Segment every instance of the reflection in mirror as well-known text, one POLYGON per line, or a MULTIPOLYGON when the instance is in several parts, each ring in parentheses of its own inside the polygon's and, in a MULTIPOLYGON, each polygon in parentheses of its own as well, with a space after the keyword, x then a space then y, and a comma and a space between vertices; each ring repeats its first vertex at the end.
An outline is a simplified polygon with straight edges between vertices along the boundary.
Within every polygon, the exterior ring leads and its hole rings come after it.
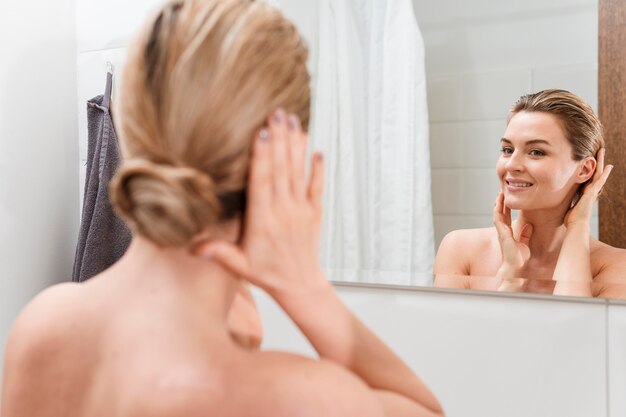
POLYGON ((588 284, 620 280, 626 270, 626 251, 605 244, 590 236, 589 229, 594 205, 613 168, 604 166, 605 148, 601 124, 591 108, 579 97, 564 90, 545 90, 540 92, 522 96, 510 110, 506 129, 501 140, 501 155, 496 165, 496 171, 501 190, 493 208, 493 228, 457 230, 449 233, 440 245, 435 266, 435 274, 447 274, 495 276, 503 280, 503 287, 515 286, 514 278, 554 280, 556 284, 553 293, 559 295, 593 296, 588 284), (518 210, 519 216, 513 222, 511 210, 518 210))
MULTIPOLYGON (((527 156, 537 161, 546 154, 544 170, 561 173, 546 182, 523 175, 502 176, 501 156, 515 151, 514 163, 521 149, 533 144, 529 127, 522 119, 535 111, 520 112, 512 127, 507 120, 508 110, 520 96, 548 89, 565 89, 577 95, 595 111, 597 107, 597 38, 598 5, 596 0, 562 0, 557 3, 474 0, 455 0, 438 5, 422 0, 396 2, 414 13, 414 22, 400 22, 411 34, 410 42, 386 32, 384 15, 393 15, 389 2, 380 2, 379 18, 356 22, 372 10, 352 14, 346 9, 328 16, 320 5, 317 73, 315 77, 315 112, 317 120, 312 129, 312 143, 331 157, 325 202, 326 214, 322 244, 322 262, 332 280, 411 285, 431 285, 429 271, 424 270, 433 252, 451 231, 480 228, 485 236, 468 236, 447 255, 458 260, 471 251, 484 269, 434 269, 437 274, 459 274, 510 277, 564 281, 558 276, 577 277, 582 269, 588 282, 611 269, 611 278, 617 275, 622 252, 597 242, 597 213, 593 201, 581 211, 584 218, 576 238, 565 239, 568 230, 562 218, 586 181, 599 183, 607 178, 594 177, 598 147, 596 142, 584 157, 565 158, 573 152, 569 141, 545 144, 553 149, 530 149, 527 156), (503 272, 499 237, 494 227, 493 207, 499 190, 511 189, 507 200, 503 195, 501 219, 514 242, 529 234, 533 257, 522 252, 523 275, 519 265, 503 272), (561 204, 561 219, 545 218, 548 212, 536 213, 533 230, 516 223, 520 206, 511 205, 516 196, 535 186, 548 204, 561 204), (427 142, 429 159, 420 151, 424 136, 407 136, 402 123, 424 124, 420 104, 426 91, 407 83, 406 71, 423 76, 427 89, 427 142), (579 253, 587 252, 587 264, 557 262, 562 242, 570 242, 568 259, 583 260, 579 253), (406 118, 396 117, 412 104, 414 108, 406 118), (338 18, 351 17, 341 31, 338 18), (544 226, 543 221, 553 223, 552 237, 544 226), (432 207, 432 228, 428 226, 428 205, 432 207), (414 96, 401 95, 399 85, 414 96), (328 132, 318 130, 317 125, 328 126, 328 132), (432 179, 429 188, 419 181, 432 179), (517 140, 525 134, 523 145, 517 140)), ((557 137, 568 139, 560 120, 551 120, 557 137)), ((581 291, 569 291, 574 295, 583 295, 581 291)))
POLYGON ((519 278, 506 278, 479 276, 447 275, 438 275, 434 281, 434 287, 440 288, 503 292, 509 292, 554 295, 564 295, 601 298, 606 298, 626 300, 626 284, 620 281, 595 282, 573 281, 561 281, 519 278))

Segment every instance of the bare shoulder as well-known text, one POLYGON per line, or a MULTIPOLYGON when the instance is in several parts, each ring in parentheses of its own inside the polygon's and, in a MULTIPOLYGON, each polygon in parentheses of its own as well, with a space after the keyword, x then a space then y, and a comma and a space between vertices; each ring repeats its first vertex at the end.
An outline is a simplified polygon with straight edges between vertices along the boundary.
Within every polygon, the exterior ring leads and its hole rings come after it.
POLYGON ((490 244, 495 239, 497 239, 497 233, 494 226, 489 228, 461 229, 452 231, 447 234, 442 241, 440 248, 444 245, 459 249, 464 247, 466 250, 468 245, 477 245, 475 244, 483 245, 490 244))
POLYGON ((594 297, 602 297, 609 298, 626 299, 626 250, 614 247, 599 241, 592 239, 590 247, 590 257, 593 276, 593 284, 592 289, 594 297))
POLYGON ((204 417, 208 415, 218 415, 224 417, 314 417, 318 416, 333 417, 348 416, 383 417, 383 409, 373 391, 360 380, 344 369, 327 361, 314 360, 287 353, 269 352, 249 352, 232 355, 224 351, 219 366, 204 367, 201 371, 198 366, 185 372, 168 371, 169 376, 165 380, 176 382, 151 387, 141 395, 153 399, 149 402, 141 401, 129 415, 137 416, 164 417, 183 415, 189 417, 204 417))
POLYGON ((449 233, 444 237, 437 252, 435 267, 435 274, 469 275, 471 260, 476 258, 476 256, 485 254, 497 240, 497 234, 494 227, 489 228, 469 229, 456 230, 449 233))
POLYGON ((261 352, 255 360, 255 384, 249 386, 251 391, 256 391, 255 398, 268 414, 279 417, 274 411, 280 409, 283 416, 344 416, 348 415, 369 416, 383 416, 383 410, 372 390, 361 380, 345 369, 329 361, 311 359, 291 354, 275 352, 261 352))
MULTIPOLYGON (((3 405, 7 414, 18 416, 33 415, 41 415, 42 404, 40 400, 46 397, 50 383, 41 376, 48 371, 50 366, 59 366, 59 355, 73 345, 67 342, 73 331, 67 319, 71 317, 69 307, 75 304, 75 295, 79 285, 70 283, 54 286, 43 291, 27 304, 13 324, 8 339, 4 356, 3 405), (20 401, 29 397, 29 402, 20 401), (38 396, 34 397, 32 392, 37 392, 38 396)), ((55 388, 60 387, 62 380, 55 373, 55 388)))
POLYGON ((591 247, 591 261, 594 274, 594 281, 599 282, 603 281, 624 284, 626 284, 626 249, 617 248, 596 240, 592 240, 591 247))
POLYGON ((372 390, 362 381, 345 369, 328 361, 311 359, 292 354, 275 352, 258 352, 249 354, 234 367, 229 367, 228 374, 221 386, 222 394, 212 399, 203 394, 190 401, 186 399, 184 407, 192 403, 197 404, 189 409, 210 411, 226 417, 243 416, 269 417, 348 416, 379 417, 384 415, 382 405, 372 390))
POLYGON ((68 332, 66 318, 72 317, 71 308, 75 307, 79 285, 74 283, 64 283, 47 288, 30 301, 23 309, 12 326, 7 347, 7 356, 20 354, 27 355, 31 349, 46 345, 51 341, 60 340, 58 332, 68 332))

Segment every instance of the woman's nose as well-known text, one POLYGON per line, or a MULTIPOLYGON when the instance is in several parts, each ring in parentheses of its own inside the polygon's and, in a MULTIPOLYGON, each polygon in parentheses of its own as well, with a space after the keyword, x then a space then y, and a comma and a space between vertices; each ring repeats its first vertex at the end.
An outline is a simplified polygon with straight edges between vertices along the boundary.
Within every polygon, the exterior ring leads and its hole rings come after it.
POLYGON ((513 152, 507 160, 506 167, 507 170, 513 172, 518 171, 516 172, 523 171, 524 167, 523 162, 523 155, 517 152, 513 152))

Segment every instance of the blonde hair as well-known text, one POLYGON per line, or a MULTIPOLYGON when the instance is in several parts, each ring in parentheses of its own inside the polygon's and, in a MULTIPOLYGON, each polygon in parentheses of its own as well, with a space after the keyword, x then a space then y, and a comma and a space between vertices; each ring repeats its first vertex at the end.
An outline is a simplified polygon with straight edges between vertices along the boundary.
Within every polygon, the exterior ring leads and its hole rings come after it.
POLYGON ((110 185, 111 200, 116 210, 134 232, 162 246, 184 247, 209 226, 235 217, 244 210, 251 142, 256 132, 265 125, 267 117, 277 106, 297 114, 304 128, 308 126, 310 106, 309 74, 306 67, 307 49, 296 28, 278 10, 262 1, 244 0, 178 0, 167 3, 140 34, 131 48, 122 81, 121 96, 115 107, 124 161, 110 185))
POLYGON ((598 151, 605 146, 602 124, 589 105, 578 96, 568 91, 559 89, 549 89, 535 93, 522 96, 511 109, 508 117, 507 124, 515 114, 522 111, 531 112, 544 112, 556 116, 561 123, 567 139, 572 147, 572 158, 577 161, 590 157, 595 157, 598 151))

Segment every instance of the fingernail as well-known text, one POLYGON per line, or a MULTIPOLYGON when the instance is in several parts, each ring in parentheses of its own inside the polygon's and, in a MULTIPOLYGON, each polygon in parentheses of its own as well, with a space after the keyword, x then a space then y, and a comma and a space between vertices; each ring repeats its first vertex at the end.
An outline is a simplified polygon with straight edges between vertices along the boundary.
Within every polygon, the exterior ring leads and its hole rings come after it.
POLYGON ((269 133, 267 129, 261 129, 259 133, 259 139, 264 142, 267 142, 269 138, 269 133))
POLYGON ((319 161, 323 161, 324 158, 322 153, 320 152, 319 151, 316 155, 316 160, 319 161))
POLYGON ((274 121, 277 123, 283 123, 283 122, 285 118, 285 111, 281 108, 280 108, 276 110, 274 114, 274 121))
POLYGON ((288 118, 288 128, 291 130, 296 130, 299 124, 299 120, 297 116, 292 114, 288 118))

